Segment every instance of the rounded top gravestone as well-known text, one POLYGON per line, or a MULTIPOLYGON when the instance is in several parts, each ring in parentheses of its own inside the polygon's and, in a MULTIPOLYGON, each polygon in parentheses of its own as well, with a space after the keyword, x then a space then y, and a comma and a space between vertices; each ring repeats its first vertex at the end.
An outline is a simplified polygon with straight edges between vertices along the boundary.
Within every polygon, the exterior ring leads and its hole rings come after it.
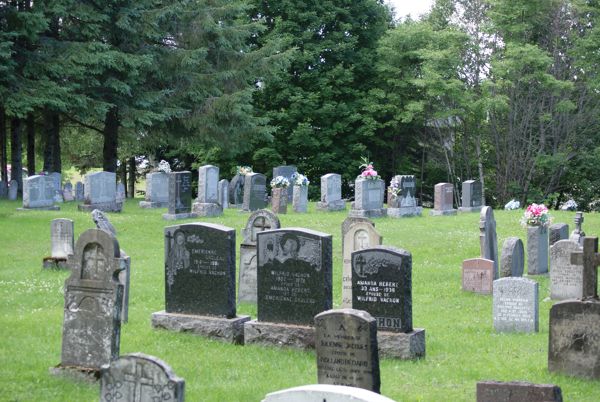
POLYGON ((511 237, 506 239, 502 247, 501 264, 501 277, 520 277, 523 275, 524 267, 524 246, 522 240, 517 237, 511 237))

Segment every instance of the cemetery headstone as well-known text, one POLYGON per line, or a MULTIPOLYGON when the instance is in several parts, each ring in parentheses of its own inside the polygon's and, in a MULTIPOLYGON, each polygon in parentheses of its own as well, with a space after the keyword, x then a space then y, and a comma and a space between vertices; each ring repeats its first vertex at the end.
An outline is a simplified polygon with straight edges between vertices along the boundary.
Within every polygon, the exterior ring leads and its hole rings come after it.
POLYGON ((539 320, 538 283, 530 279, 517 277, 507 277, 493 281, 493 317, 494 327, 497 332, 538 332, 539 320))
POLYGON ((495 265, 494 261, 481 258, 475 258, 473 259, 468 259, 463 261, 462 272, 462 287, 463 291, 468 291, 483 294, 491 294, 493 285, 495 265))
POLYGON ((152 326, 177 331, 190 330, 197 334, 213 337, 224 341, 243 344, 242 323, 250 318, 246 316, 236 317, 235 288, 235 230, 221 225, 205 223, 192 223, 165 227, 165 290, 166 306, 165 311, 154 313, 152 319, 152 326))
POLYGON ((356 387, 379 393, 380 389, 380 380, 379 359, 377 339, 377 327, 376 320, 368 313, 364 311, 349 309, 331 310, 318 314, 315 318, 315 337, 318 383, 322 384, 341 385, 356 387))
POLYGON ((548 273, 549 241, 549 232, 547 227, 543 226, 527 226, 527 271, 529 275, 536 275, 548 273))
POLYGON ((308 185, 304 186, 294 185, 293 188, 293 200, 292 205, 294 212, 301 213, 306 213, 308 210, 308 185))
POLYGON ((197 215, 191 212, 192 195, 191 178, 191 172, 187 171, 181 172, 173 172, 169 173, 169 192, 168 213, 163 215, 163 219, 168 220, 186 219, 196 217, 197 215))
POLYGON ((51 178, 53 185, 53 194, 54 202, 61 203, 63 202, 62 181, 62 177, 61 173, 57 172, 52 172, 47 176, 51 178))
POLYGON ((583 246, 583 240, 585 236, 585 233, 582 228, 582 223, 583 225, 584 219, 583 212, 577 211, 574 219, 575 227, 569 238, 571 240, 576 242, 581 246, 583 246))
POLYGON ((229 183, 228 190, 228 196, 231 209, 232 208, 242 208, 243 202, 244 192, 245 176, 240 174, 236 174, 229 183))
POLYGON ((477 180, 468 180, 462 183, 462 193, 461 200, 462 204, 458 211, 465 212, 479 212, 483 206, 483 188, 481 182, 477 180))
POLYGON ((97 209, 107 212, 120 212, 122 208, 122 202, 117 202, 116 195, 116 173, 102 171, 87 174, 84 179, 84 203, 78 206, 78 210, 89 211, 97 209))
POLYGON ((192 206, 192 212, 198 216, 209 217, 219 216, 223 214, 223 209, 219 202, 218 194, 219 168, 212 165, 206 165, 199 168, 199 174, 198 197, 192 206))
POLYGON ((273 187, 271 190, 271 209, 273 213, 278 214, 287 214, 287 205, 288 201, 287 196, 287 188, 279 187, 273 187))
POLYGON ((550 313, 548 359, 548 369, 553 372, 558 372, 577 377, 600 379, 600 302, 598 298, 597 287, 598 275, 597 270, 600 263, 600 254, 598 254, 598 237, 584 237, 583 250, 571 253, 571 262, 583 266, 582 285, 582 300, 569 300, 558 302, 551 307, 550 313))
POLYGON ((78 201, 84 201, 85 198, 84 193, 84 185, 82 182, 78 181, 75 185, 75 200, 78 201))
POLYGON ((6 181, 4 181, 0 180, 0 199, 7 198, 8 194, 8 187, 6 181))
POLYGON ((355 200, 349 214, 352 217, 366 217, 370 218, 387 216, 387 209, 383 207, 385 187, 385 182, 380 179, 367 179, 360 176, 355 179, 355 200))
POLYGON ((372 224, 368 222, 354 222, 347 230, 344 236, 342 249, 343 255, 342 290, 342 307, 348 308, 352 308, 352 252, 375 247, 382 244, 382 236, 377 232, 372 224))
POLYGON ((74 194, 73 191, 73 186, 71 182, 67 182, 63 187, 62 194, 63 192, 63 198, 65 202, 70 202, 75 200, 74 194))
POLYGON ((425 329, 413 329, 412 314, 412 254, 406 250, 385 246, 378 246, 352 252, 352 308, 369 312, 375 319, 377 323, 379 351, 381 355, 395 357, 403 359, 415 359, 425 356, 425 329))
POLYGON ((250 174, 245 175, 243 202, 242 210, 251 212, 256 210, 266 208, 266 176, 259 173, 250 173, 250 174))
POLYGON ((71 275, 65 282, 65 297, 61 363, 58 369, 67 368, 83 369, 98 371, 103 365, 108 364, 119 356, 121 311, 123 288, 114 278, 120 269, 119 253, 119 245, 115 237, 104 231, 96 229, 89 229, 78 238, 74 255, 69 256, 68 263, 71 269, 71 275))
POLYGON ((32 210, 36 209, 41 210, 58 210, 61 208, 54 205, 55 200, 54 197, 55 192, 54 185, 52 178, 44 175, 35 175, 23 179, 23 207, 19 210, 32 210))
POLYGON ((270 393, 266 395, 262 402, 344 402, 348 401, 355 402, 394 402, 393 400, 379 394, 363 389, 339 385, 317 384, 301 386, 270 393))
MULTIPOLYGON (((282 165, 284 166, 273 167, 273 178, 278 176, 282 176, 286 178, 292 184, 292 178, 293 174, 297 172, 297 167, 292 165, 282 165)), ((292 186, 288 186, 286 190, 287 198, 287 203, 292 203, 293 199, 293 190, 292 186)))
POLYGON ((449 183, 439 183, 434 186, 434 209, 430 211, 430 216, 452 215, 456 215, 457 210, 453 208, 454 192, 454 188, 453 184, 449 183))
POLYGON ((321 197, 316 206, 317 210, 326 211, 333 211, 346 210, 345 202, 341 197, 341 186, 342 184, 341 175, 333 173, 331 173, 321 176, 321 197))
POLYGON ((260 209, 252 213, 248 219, 245 227, 242 231, 243 236, 243 240, 240 246, 240 254, 238 296, 239 301, 256 303, 257 299, 257 250, 256 245, 257 237, 257 233, 269 230, 278 229, 281 227, 279 219, 276 214, 264 209, 260 209))
POLYGON ((549 226, 549 246, 551 246, 557 242, 557 241, 569 239, 569 226, 564 223, 557 223, 549 226))
POLYGON ((498 252, 497 245, 496 222, 494 218, 492 207, 486 206, 481 209, 479 226, 480 228, 480 256, 482 258, 494 261, 494 279, 498 279, 498 252))
POLYGON ((92 210, 91 216, 93 221, 98 229, 103 230, 115 236, 118 234, 116 230, 106 215, 100 210, 92 210))
POLYGON ((388 216, 394 217, 417 216, 422 216, 422 207, 418 206, 416 195, 416 181, 414 175, 397 175, 392 178, 390 186, 388 189, 388 216))
POLYGON ((503 245, 500 263, 500 277, 522 277, 524 270, 524 248, 522 240, 516 237, 511 237, 506 239, 503 245))
POLYGON ((168 207, 169 197, 169 177, 168 173, 162 172, 154 172, 146 175, 146 188, 144 201, 139 202, 139 206, 142 208, 163 208, 168 207))
POLYGON ((225 209, 229 208, 229 193, 228 189, 229 185, 229 181, 227 179, 223 179, 219 181, 218 186, 218 200, 219 206, 220 204, 223 209, 225 209))
POLYGON ((346 217, 341 226, 341 230, 342 248, 344 247, 344 238, 351 225, 357 222, 364 222, 369 223, 371 226, 375 227, 375 222, 368 218, 354 217, 346 217))
POLYGON ((52 220, 51 225, 51 256, 43 258, 43 268, 48 269, 68 269, 67 260, 68 256, 74 254, 74 225, 73 220, 61 218, 52 220))
POLYGON ((477 394, 476 402, 483 402, 563 402, 561 388, 553 384, 535 384, 524 382, 508 382, 486 381, 477 382, 476 394, 477 394))
POLYGON ((18 194, 18 188, 19 186, 17 181, 15 180, 11 180, 9 184, 8 195, 8 199, 12 201, 13 201, 17 200, 18 194))
POLYGON ((120 183, 117 183, 115 195, 116 201, 118 203, 122 203, 125 201, 126 195, 126 191, 125 186, 123 183, 119 182, 120 183))
POLYGON ((582 295, 583 268, 582 265, 576 264, 571 261, 571 254, 580 250, 578 243, 570 240, 560 240, 550 247, 550 298, 554 300, 581 299, 582 295))
POLYGON ((167 401, 184 402, 185 381, 174 374, 172 369, 163 361, 152 356, 139 353, 134 353, 120 357, 109 364, 102 367, 100 390, 100 402, 107 402, 121 401, 142 402, 167 401))

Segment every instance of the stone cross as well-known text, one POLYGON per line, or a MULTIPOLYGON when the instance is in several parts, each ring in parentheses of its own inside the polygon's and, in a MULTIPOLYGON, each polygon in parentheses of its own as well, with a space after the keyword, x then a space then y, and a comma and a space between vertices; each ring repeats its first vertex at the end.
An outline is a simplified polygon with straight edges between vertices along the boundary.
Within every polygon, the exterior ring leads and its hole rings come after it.
POLYGON ((583 265, 582 299, 593 298, 598 298, 597 289, 597 279, 598 273, 597 269, 600 264, 600 253, 598 253, 598 237, 585 237, 583 244, 583 252, 575 252, 571 253, 571 264, 583 265))
POLYGON ((366 260, 364 256, 361 255, 356 258, 355 265, 358 267, 359 271, 359 276, 361 276, 361 278, 364 274, 364 269, 366 265, 366 260))
POLYGON ((256 233, 271 229, 271 225, 270 224, 265 217, 259 217, 254 221, 251 240, 256 242, 256 233), (254 229, 258 229, 259 230, 254 230, 254 229))
POLYGON ((129 374, 125 374, 124 377, 125 382, 131 383, 134 387, 133 402, 142 402, 142 386, 148 386, 152 387, 155 383, 151 377, 144 377, 143 368, 142 364, 137 363, 135 367, 135 375, 129 374))

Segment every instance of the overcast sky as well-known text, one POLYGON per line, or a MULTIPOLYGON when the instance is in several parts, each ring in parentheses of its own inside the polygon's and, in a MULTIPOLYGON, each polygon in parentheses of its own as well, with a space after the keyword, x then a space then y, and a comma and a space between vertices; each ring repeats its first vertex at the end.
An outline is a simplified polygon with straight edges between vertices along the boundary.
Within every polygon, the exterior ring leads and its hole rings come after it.
POLYGON ((395 8, 397 17, 403 17, 408 14, 411 14, 412 17, 416 19, 419 16, 429 10, 434 0, 387 0, 387 2, 395 8))

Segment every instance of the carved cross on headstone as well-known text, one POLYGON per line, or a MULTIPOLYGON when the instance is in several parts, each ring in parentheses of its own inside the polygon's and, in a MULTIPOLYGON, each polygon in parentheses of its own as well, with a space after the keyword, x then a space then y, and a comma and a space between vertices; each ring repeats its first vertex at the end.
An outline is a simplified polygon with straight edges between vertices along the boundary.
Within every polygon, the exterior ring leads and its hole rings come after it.
POLYGON ((265 217, 257 217, 254 222, 252 228, 252 241, 256 241, 256 233, 259 232, 265 231, 271 229, 271 225, 265 217))
POLYGON ((127 382, 131 383, 134 387, 133 398, 132 402, 142 402, 142 394, 143 396, 142 388, 144 385, 152 387, 154 384, 152 377, 144 377, 143 366, 142 364, 137 363, 135 367, 135 374, 125 374, 123 379, 127 382))
POLYGON ((364 272, 364 268, 366 264, 366 258, 365 260, 364 256, 361 255, 357 257, 355 263, 358 269, 358 272, 357 272, 360 277, 364 277, 365 273, 364 272))
POLYGON ((583 265, 582 286, 582 299, 594 298, 598 299, 597 288, 597 268, 600 264, 600 255, 598 252, 598 237, 585 237, 583 244, 583 252, 575 252, 571 253, 571 264, 583 265))
POLYGON ((102 248, 97 244, 92 244, 85 248, 84 255, 85 260, 83 264, 81 275, 81 279, 87 279, 96 280, 101 279, 102 273, 104 271, 106 264, 106 257, 104 256, 102 248))

